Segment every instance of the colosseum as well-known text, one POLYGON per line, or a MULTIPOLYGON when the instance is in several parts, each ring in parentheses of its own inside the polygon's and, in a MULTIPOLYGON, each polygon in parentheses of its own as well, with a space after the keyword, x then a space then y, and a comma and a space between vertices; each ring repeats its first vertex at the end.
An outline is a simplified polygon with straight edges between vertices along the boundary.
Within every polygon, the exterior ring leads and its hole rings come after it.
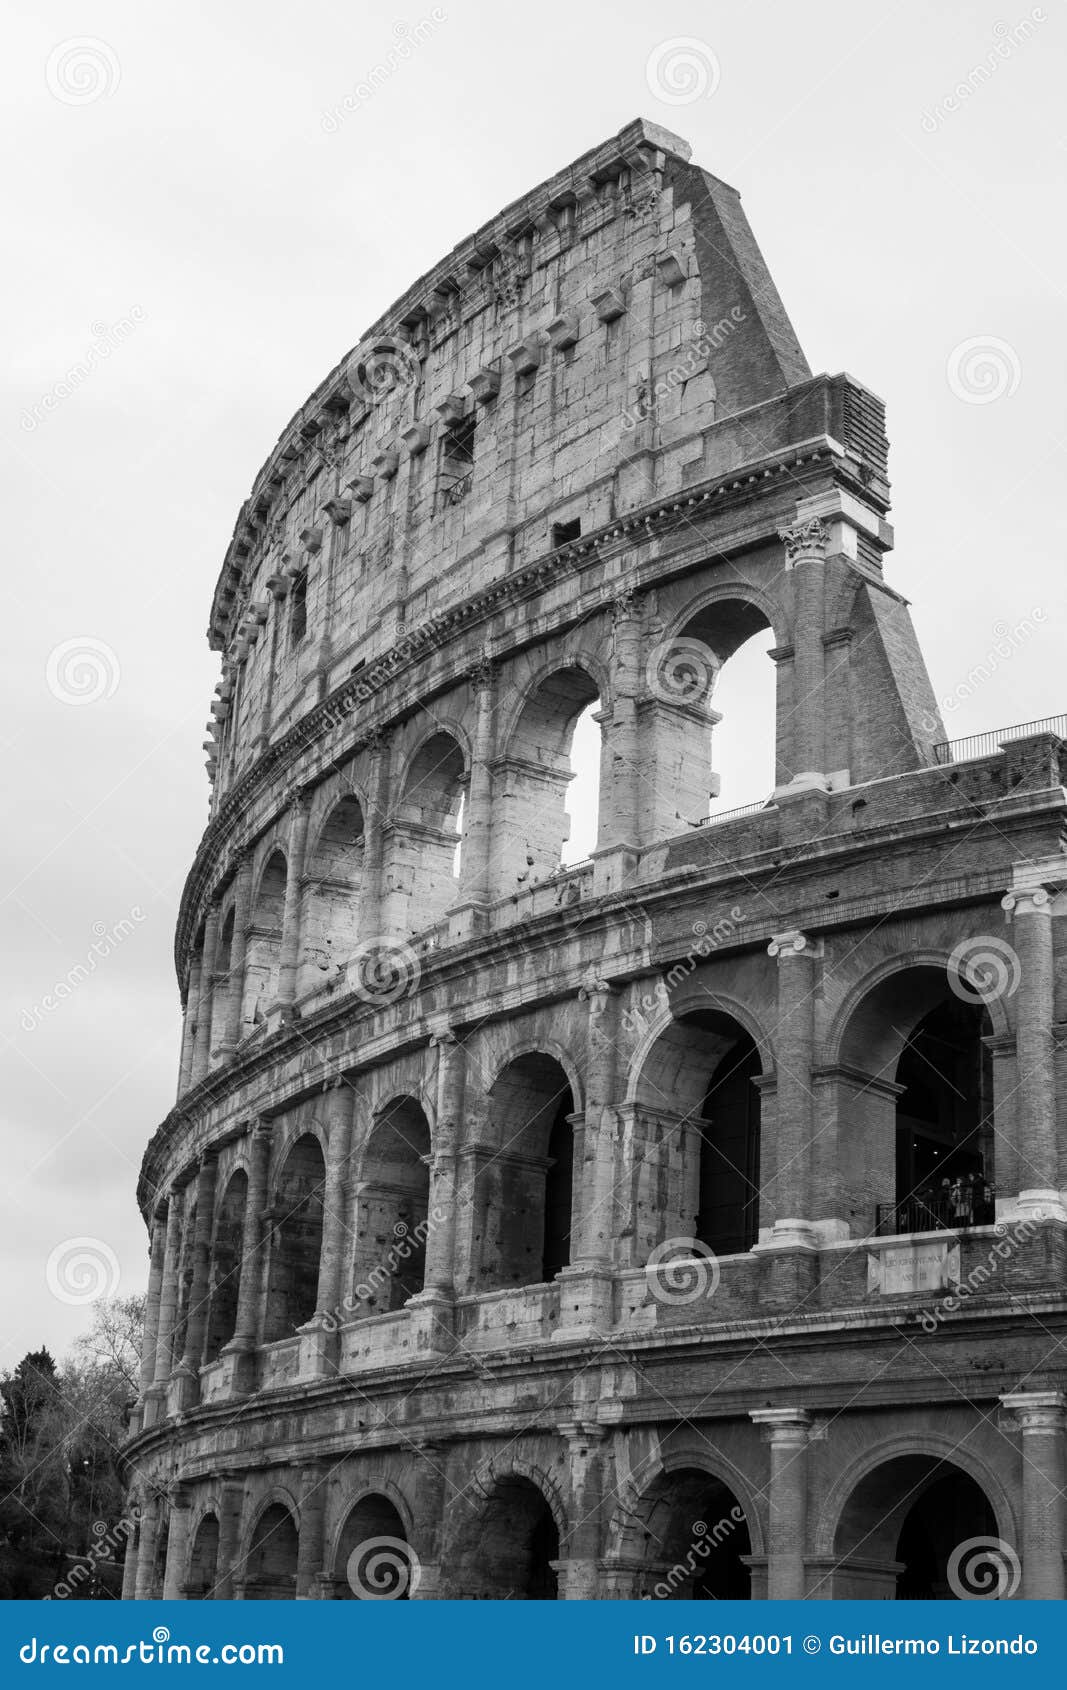
POLYGON ((141 1389, 124 1452, 136 1531, 126 1559, 125 1597, 360 1599, 821 1598, 1064 1595, 1067 874, 1063 716, 950 742, 892 571, 884 405, 848 374, 812 375, 734 190, 695 165, 684 140, 639 119, 512 204, 413 284, 283 429, 240 511, 211 604, 209 638, 223 669, 207 725, 211 814, 183 893, 175 943, 184 1022, 177 1101, 148 1144, 137 1195, 151 1241, 141 1389), (722 808, 712 698, 721 667, 762 634, 777 746, 761 803, 722 808), (576 724, 600 743, 594 848, 584 861, 568 850, 576 724))

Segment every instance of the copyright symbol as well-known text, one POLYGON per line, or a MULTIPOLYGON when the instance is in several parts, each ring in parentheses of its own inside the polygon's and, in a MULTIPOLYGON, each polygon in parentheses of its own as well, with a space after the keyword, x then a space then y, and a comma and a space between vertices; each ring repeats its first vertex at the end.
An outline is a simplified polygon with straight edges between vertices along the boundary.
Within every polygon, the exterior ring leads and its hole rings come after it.
POLYGON ((803 1646, 805 1652, 811 1655, 819 1653, 821 1649, 821 1641, 819 1637, 812 1635, 804 1637, 803 1646))

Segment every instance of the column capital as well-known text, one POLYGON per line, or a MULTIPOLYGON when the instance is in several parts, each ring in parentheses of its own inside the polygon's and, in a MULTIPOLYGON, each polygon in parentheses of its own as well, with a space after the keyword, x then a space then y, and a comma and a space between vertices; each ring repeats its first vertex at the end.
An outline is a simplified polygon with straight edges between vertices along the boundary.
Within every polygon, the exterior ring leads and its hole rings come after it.
POLYGON ((795 955, 803 955, 809 959, 814 959, 822 954, 822 941, 813 939, 799 930, 788 930, 773 936, 768 946, 768 955, 780 961, 795 955))
POLYGON ((830 531, 820 517, 812 517, 807 520, 779 530, 778 534, 785 547, 787 570, 807 561, 823 562, 828 552, 830 540, 830 531))
POLYGON ((605 1003, 612 997, 618 996, 618 987, 608 980, 591 972, 586 978, 579 990, 579 1001, 592 1003, 598 999, 605 1003))
POLYGON ((1006 911, 1009 921, 1015 916, 1036 914, 1051 915, 1051 897, 1049 891, 1043 886, 1035 887, 1018 887, 1008 891, 1001 900, 1002 908, 1006 911))
POLYGON ((809 1442, 813 1428, 813 1417, 809 1411, 785 1408, 766 1408, 749 1411, 749 1417, 754 1424, 761 1428, 764 1439, 773 1445, 803 1447, 809 1442))
POLYGON ((1062 1391, 1042 1391, 1009 1393, 999 1398, 1000 1406, 1011 1415, 1023 1433, 1035 1433, 1060 1432, 1064 1430, 1067 1413, 1067 1397, 1062 1391))
POLYGON ((492 659, 488 657, 483 657, 467 670, 467 678, 475 692, 483 692, 491 690, 497 679, 499 672, 499 665, 492 659))

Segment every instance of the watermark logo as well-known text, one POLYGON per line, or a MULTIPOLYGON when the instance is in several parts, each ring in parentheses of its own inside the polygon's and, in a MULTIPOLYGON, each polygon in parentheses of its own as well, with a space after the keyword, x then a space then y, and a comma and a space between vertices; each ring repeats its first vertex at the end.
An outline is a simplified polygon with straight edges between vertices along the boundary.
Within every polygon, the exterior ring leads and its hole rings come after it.
POLYGON ((70 1306, 82 1306, 116 1294, 120 1278, 120 1268, 116 1253, 104 1242, 94 1237, 78 1237, 64 1241, 55 1247, 48 1258, 45 1273, 48 1288, 57 1300, 70 1306))
POLYGON ((386 338, 369 345, 359 346, 348 358, 346 368, 349 384, 355 397, 372 406, 393 400, 412 388, 418 380, 419 361, 412 348, 402 341, 386 338))
POLYGON ((328 134, 336 134, 347 117, 367 104, 412 55, 416 48, 429 40, 439 26, 447 20, 447 12, 435 6, 427 17, 420 18, 413 27, 402 20, 393 25, 395 43, 381 60, 369 67, 361 78, 339 103, 321 114, 320 121, 323 131, 328 134))
POLYGON ((1033 7, 1029 14, 1011 26, 1001 19, 993 25, 993 46, 981 61, 971 66, 965 76, 929 110, 922 112, 921 127, 925 133, 932 135, 972 97, 990 81, 1003 63, 1010 59, 1017 50, 1031 40, 1038 26, 1047 21, 1048 16, 1043 7, 1033 7))
POLYGON ((650 1293, 655 1300, 669 1306, 690 1304, 714 1296, 719 1284, 720 1270, 718 1259, 709 1246, 693 1238, 671 1238, 656 1246, 649 1256, 645 1268, 650 1293))
POLYGON ((346 964, 346 978, 357 996, 364 1001, 383 1008, 416 991, 421 975, 419 959, 411 946, 394 938, 375 938, 361 943, 346 964))
POLYGON ((66 40, 56 45, 49 55, 46 66, 46 82, 50 94, 62 103, 74 106, 88 105, 102 98, 109 98, 117 91, 121 78, 120 64, 113 50, 106 42, 94 37, 79 37, 66 40))
POLYGON ((972 1004, 986 1004, 1014 995, 1018 988, 1021 976, 1020 960, 1014 949, 1005 941, 995 936, 983 934, 960 941, 954 948, 946 964, 950 990, 962 1001, 972 1004))
POLYGON ((421 1564, 413 1548, 403 1539, 387 1536, 366 1539, 353 1550, 347 1561, 346 1576, 353 1592, 359 1600, 390 1601, 414 1596, 421 1578, 421 1564))
POLYGON ((46 678, 49 691, 60 702, 68 705, 85 706, 113 696, 119 684, 121 673, 118 657, 110 645, 94 636, 78 636, 60 643, 49 654, 46 665, 46 678))
POLYGON ((949 354, 946 363, 946 375, 950 391, 963 402, 973 405, 985 405, 1015 394, 1021 379, 1021 364, 1017 353, 1009 342, 992 335, 979 335, 959 342, 949 354))
POLYGON ((650 652, 646 665, 646 683, 652 696, 664 703, 697 705, 703 703, 713 690, 721 664, 715 653, 701 640, 690 638, 676 638, 658 643, 650 652))
POLYGON ((955 1596, 962 1600, 1006 1600, 1014 1596, 1021 1580, 1021 1566, 1019 1557, 1013 1547, 1001 1539, 992 1537, 976 1537, 965 1541, 956 1547, 949 1558, 947 1569, 948 1583, 955 1596))
POLYGON ((697 38, 675 37, 659 43, 650 54, 646 64, 646 83, 651 94, 664 104, 675 106, 687 105, 715 94, 721 79, 721 67, 717 56, 707 43, 697 38))

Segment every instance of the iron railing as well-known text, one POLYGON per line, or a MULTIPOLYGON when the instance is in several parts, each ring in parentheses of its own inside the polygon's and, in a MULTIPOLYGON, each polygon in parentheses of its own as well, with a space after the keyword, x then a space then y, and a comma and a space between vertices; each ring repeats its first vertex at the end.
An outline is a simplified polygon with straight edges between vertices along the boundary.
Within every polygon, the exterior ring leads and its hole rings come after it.
POLYGON ((1051 734, 1062 739, 1067 737, 1067 713, 1020 724, 957 740, 936 743, 933 748, 935 762, 940 765, 976 760, 996 753, 1004 743, 1041 734, 1051 734))
POLYGON ((776 808, 771 799, 764 799, 726 811, 714 813, 700 819, 697 825, 701 827, 707 827, 717 825, 722 822, 776 808))
POLYGON ((941 1230, 960 1230, 993 1224, 995 1217, 995 1201, 991 1189, 987 1186, 983 1188, 966 1188, 955 1196, 941 1193, 911 1197, 896 1203, 877 1205, 875 1235, 881 1237, 941 1230))

